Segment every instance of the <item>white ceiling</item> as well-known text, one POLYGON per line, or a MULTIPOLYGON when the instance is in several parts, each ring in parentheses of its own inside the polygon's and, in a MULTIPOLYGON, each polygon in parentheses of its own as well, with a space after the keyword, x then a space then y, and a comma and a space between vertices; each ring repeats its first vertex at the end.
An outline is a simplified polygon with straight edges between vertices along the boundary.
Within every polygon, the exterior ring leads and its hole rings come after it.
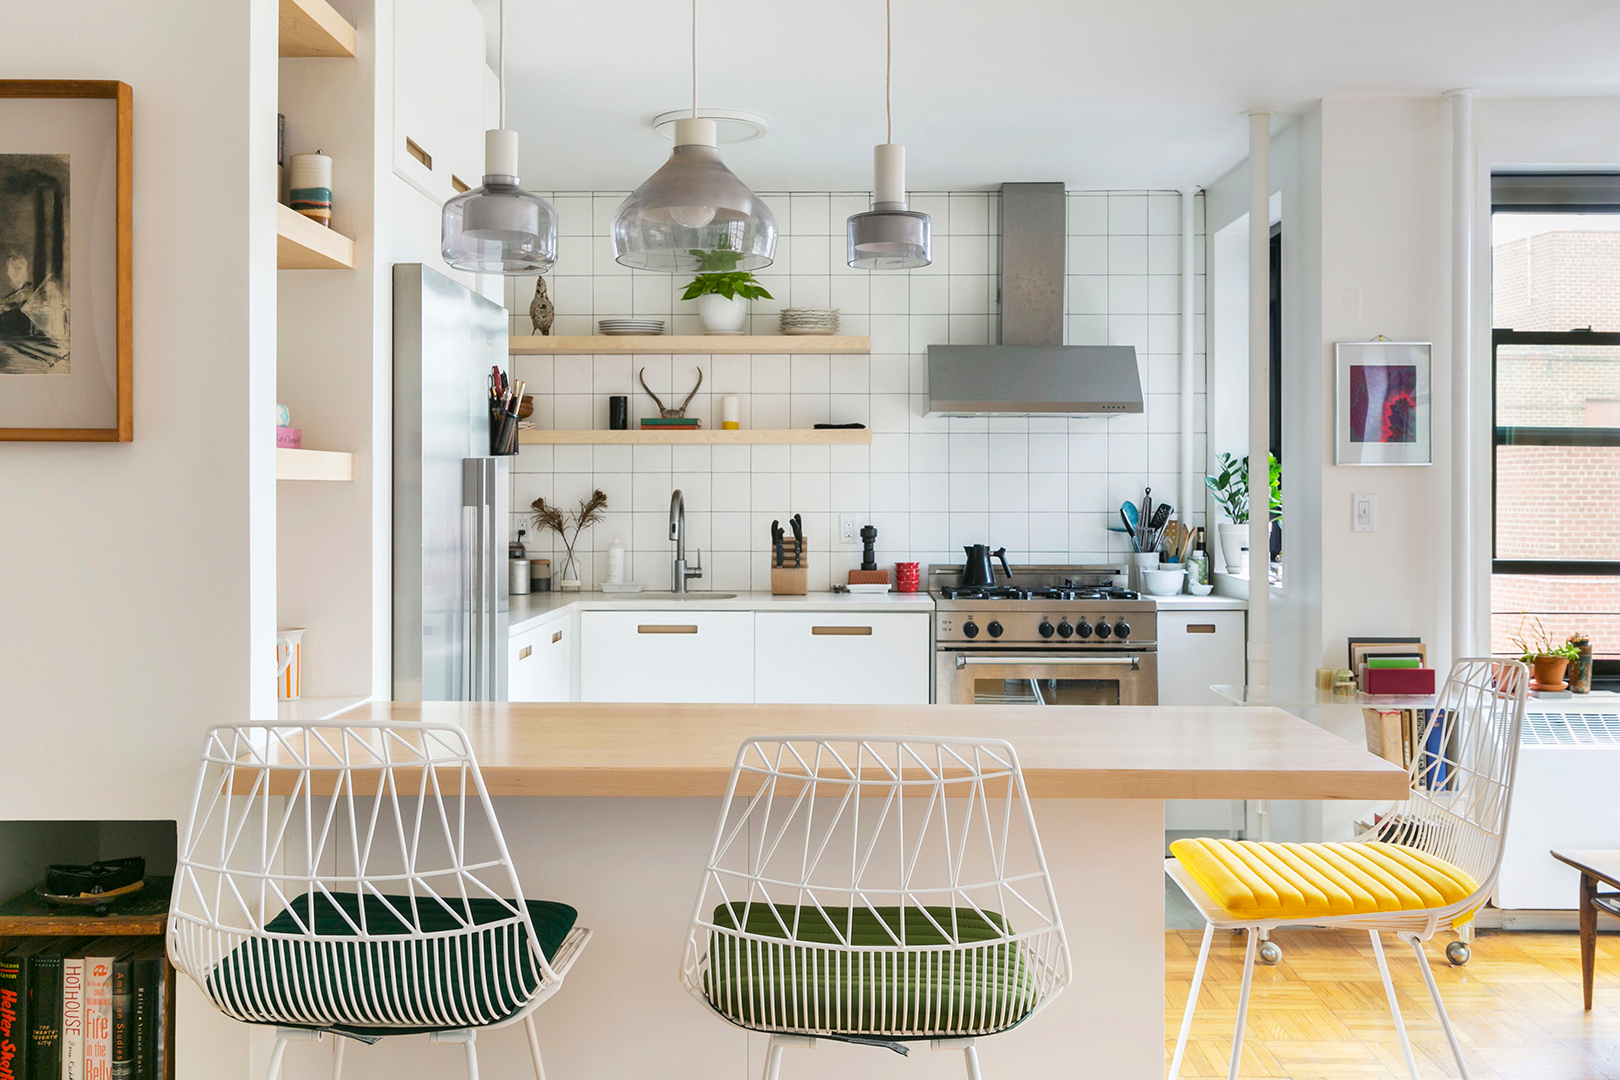
MULTIPOLYGON (((1062 180, 1072 188, 1165 188, 1213 181, 1246 155, 1246 109, 1264 106, 1283 115, 1337 93, 1435 93, 1462 85, 1497 94, 1620 94, 1620 4, 1610 0, 1192 0, 895 0, 895 141, 907 143, 910 189, 991 188, 1004 181, 1062 180)), ((682 0, 506 0, 508 125, 521 131, 524 186, 545 190, 632 189, 664 160, 670 144, 649 127, 653 115, 690 103, 690 4, 682 0)), ((872 145, 884 140, 882 0, 698 0, 699 105, 757 111, 771 123, 766 139, 724 149, 727 164, 757 190, 869 190, 872 145)), ((496 0, 475 0, 488 15, 492 45, 496 0)))

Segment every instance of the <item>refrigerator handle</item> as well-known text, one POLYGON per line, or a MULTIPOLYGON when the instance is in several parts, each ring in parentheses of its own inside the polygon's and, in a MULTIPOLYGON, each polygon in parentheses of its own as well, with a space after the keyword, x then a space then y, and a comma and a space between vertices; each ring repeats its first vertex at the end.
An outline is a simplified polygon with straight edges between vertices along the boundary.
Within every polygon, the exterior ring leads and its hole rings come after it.
POLYGON ((472 700, 476 698, 477 666, 475 658, 477 635, 476 611, 479 595, 477 566, 480 556, 480 547, 477 541, 481 516, 476 505, 463 505, 461 528, 461 584, 462 588, 461 615, 462 624, 461 683, 457 697, 461 700, 472 700))

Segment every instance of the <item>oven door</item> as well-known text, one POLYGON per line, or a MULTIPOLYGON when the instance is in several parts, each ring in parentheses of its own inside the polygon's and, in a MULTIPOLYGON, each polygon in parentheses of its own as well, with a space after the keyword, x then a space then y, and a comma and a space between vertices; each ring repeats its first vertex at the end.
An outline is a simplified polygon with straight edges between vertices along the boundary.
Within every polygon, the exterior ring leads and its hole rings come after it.
POLYGON ((1157 705, 1156 654, 1150 651, 1072 654, 1028 654, 985 652, 943 651, 937 653, 936 687, 939 704, 1064 705, 1157 705))

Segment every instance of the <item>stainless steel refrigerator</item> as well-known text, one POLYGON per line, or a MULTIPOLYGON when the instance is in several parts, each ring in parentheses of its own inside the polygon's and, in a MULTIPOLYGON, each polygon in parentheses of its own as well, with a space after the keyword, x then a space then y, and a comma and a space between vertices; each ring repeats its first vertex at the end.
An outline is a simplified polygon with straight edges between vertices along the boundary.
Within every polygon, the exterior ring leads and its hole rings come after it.
POLYGON ((508 320, 504 308, 420 263, 394 266, 393 400, 393 696, 395 700, 506 700, 507 572, 510 490, 508 457, 490 457, 488 379, 492 366, 507 364, 508 320))

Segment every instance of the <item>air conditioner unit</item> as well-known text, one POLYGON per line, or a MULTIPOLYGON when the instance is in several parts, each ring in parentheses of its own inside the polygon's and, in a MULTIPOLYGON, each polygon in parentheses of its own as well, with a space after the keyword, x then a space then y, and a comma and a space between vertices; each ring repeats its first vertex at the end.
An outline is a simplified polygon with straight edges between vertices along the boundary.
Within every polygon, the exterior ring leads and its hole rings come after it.
POLYGON ((1576 870, 1551 858, 1549 849, 1620 849, 1620 817, 1613 796, 1620 773, 1620 712, 1564 712, 1527 712, 1522 725, 1516 784, 1495 898, 1496 907, 1508 910, 1577 909, 1580 876, 1576 870))

